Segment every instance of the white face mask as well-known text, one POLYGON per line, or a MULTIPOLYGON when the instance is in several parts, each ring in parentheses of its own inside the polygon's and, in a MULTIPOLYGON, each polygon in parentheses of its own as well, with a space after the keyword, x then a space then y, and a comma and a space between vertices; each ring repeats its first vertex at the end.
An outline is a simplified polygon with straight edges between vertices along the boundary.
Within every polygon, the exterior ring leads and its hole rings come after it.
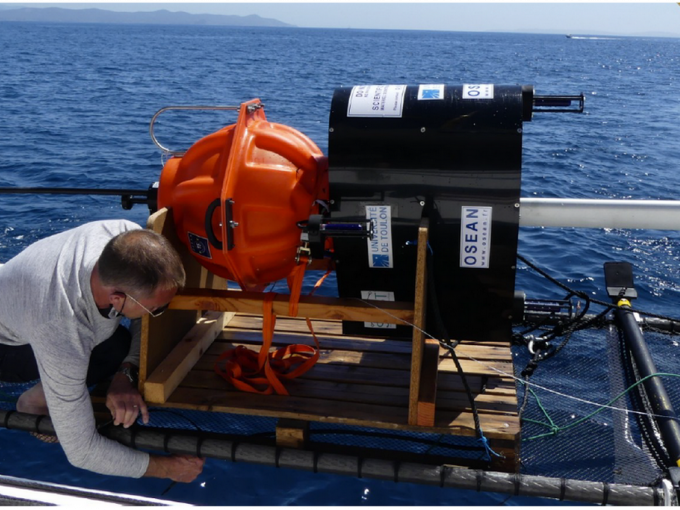
POLYGON ((112 304, 110 304, 107 311, 102 311, 105 313, 101 314, 110 319, 114 319, 118 318, 122 316, 122 313, 121 313, 114 308, 112 304))
POLYGON ((111 319, 118 318, 122 316, 122 315, 123 314, 118 311, 111 305, 111 309, 109 311, 108 315, 109 319, 111 319))

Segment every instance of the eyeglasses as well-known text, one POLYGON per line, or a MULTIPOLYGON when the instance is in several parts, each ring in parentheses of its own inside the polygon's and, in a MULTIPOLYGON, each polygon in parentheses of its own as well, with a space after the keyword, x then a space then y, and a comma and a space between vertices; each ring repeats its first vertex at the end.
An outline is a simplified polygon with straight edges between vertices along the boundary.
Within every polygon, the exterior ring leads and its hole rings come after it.
MULTIPOLYGON (((169 307, 169 303, 162 306, 155 308, 153 312, 150 310, 132 296, 123 292, 119 292, 125 295, 126 298, 130 297, 129 298, 138 305, 150 315, 155 318, 163 314, 169 307)), ((123 314, 122 313, 125 304, 124 302, 119 313, 123 314)))

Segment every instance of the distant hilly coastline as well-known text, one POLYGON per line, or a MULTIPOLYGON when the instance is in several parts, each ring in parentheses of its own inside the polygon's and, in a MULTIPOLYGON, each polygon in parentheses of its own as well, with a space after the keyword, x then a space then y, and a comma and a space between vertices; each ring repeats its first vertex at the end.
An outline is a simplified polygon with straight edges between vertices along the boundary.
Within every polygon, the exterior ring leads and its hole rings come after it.
POLYGON ((0 21, 27 22, 91 23, 132 24, 179 25, 241 26, 266 27, 291 27, 295 26, 274 19, 261 17, 257 15, 242 16, 232 15, 198 14, 192 14, 184 12, 173 12, 166 10, 161 10, 150 12, 117 12, 94 8, 86 9, 67 9, 54 7, 42 8, 0 9, 0 21))

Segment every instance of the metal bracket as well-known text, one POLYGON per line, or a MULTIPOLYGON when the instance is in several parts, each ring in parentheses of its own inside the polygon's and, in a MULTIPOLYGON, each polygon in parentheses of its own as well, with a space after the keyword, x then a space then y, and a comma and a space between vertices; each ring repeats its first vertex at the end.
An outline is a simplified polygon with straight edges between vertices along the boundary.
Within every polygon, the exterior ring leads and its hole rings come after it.
POLYGON ((295 259, 296 264, 300 264, 301 259, 302 255, 308 257, 308 265, 310 265, 312 261, 311 253, 311 249, 309 248, 307 244, 303 245, 305 246, 298 246, 297 251, 295 259))

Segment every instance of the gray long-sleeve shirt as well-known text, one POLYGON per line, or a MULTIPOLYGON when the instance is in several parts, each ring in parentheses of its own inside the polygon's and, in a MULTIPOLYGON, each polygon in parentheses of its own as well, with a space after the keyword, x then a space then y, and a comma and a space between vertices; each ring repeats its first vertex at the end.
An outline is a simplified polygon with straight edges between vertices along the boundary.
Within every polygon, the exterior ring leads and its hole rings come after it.
MULTIPOLYGON (((137 224, 124 220, 92 222, 36 242, 0 268, 0 343, 11 345, 31 344, 35 355, 51 418, 61 444, 70 462, 75 466, 104 474, 134 477, 141 477, 148 467, 149 455, 129 448, 102 436, 97 432, 90 398, 85 382, 91 352, 94 347, 110 337, 119 325, 119 319, 104 318, 96 307, 90 284, 91 273, 106 243, 118 233, 139 228, 137 224)), ((133 336, 133 346, 126 360, 138 364, 139 336, 133 336)))

